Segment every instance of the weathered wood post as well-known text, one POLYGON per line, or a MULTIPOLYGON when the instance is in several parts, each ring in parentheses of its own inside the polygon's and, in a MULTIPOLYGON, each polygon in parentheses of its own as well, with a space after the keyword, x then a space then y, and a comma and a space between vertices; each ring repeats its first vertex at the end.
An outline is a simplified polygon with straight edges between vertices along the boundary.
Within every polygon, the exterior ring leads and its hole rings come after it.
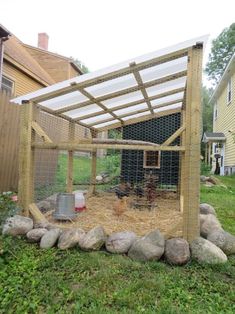
POLYGON ((200 192, 200 132, 201 110, 201 87, 202 65, 202 55, 203 45, 198 43, 189 50, 188 59, 188 71, 186 93, 186 102, 184 110, 185 110, 186 127, 185 134, 185 154, 183 168, 184 166, 183 201, 183 237, 190 242, 199 235, 199 208, 200 198, 199 200, 200 192))
POLYGON ((33 203, 34 197, 34 155, 35 149, 31 146, 34 136, 35 138, 35 132, 32 128, 32 122, 36 116, 36 108, 34 103, 27 101, 22 101, 22 104, 20 108, 20 141, 19 164, 19 183, 18 188, 19 200, 19 204, 22 209, 22 214, 29 217, 29 204, 33 203))

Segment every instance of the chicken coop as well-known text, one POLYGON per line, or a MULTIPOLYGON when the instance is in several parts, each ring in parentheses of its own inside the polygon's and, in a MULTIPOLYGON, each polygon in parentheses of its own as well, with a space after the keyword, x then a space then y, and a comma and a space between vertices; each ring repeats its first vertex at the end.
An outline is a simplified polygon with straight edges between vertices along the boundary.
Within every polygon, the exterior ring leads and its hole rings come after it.
MULTIPOLYGON (((76 225, 86 228, 102 223, 108 232, 119 231, 127 228, 140 234, 144 231, 160 228, 166 235, 179 234, 190 241, 199 235, 200 141, 202 56, 205 37, 201 37, 166 48, 93 73, 88 73, 13 99, 12 102, 21 105, 21 114, 19 184, 18 192, 20 205, 25 216, 29 216, 31 207, 41 202, 50 200, 60 192, 72 193, 76 190, 84 192, 87 209, 76 216, 76 225), (49 169, 47 165, 49 160, 54 160, 49 169)), ((41 214, 50 219, 50 213, 42 210, 41 214)))

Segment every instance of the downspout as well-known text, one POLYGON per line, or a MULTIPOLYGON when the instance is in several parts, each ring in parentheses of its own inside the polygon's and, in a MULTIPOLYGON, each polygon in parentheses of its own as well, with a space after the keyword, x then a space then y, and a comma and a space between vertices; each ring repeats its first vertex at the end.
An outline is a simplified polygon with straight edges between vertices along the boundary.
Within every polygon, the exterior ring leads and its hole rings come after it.
POLYGON ((0 38, 0 90, 2 85, 2 79, 3 67, 3 63, 4 47, 4 42, 9 39, 8 35, 7 37, 4 37, 0 38))

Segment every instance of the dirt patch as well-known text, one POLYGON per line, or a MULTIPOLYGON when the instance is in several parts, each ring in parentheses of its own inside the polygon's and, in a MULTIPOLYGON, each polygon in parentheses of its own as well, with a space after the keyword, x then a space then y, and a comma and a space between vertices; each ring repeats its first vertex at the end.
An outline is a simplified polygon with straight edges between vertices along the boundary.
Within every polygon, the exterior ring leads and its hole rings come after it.
POLYGON ((164 235, 177 236, 182 236, 182 215, 179 210, 179 201, 175 199, 158 197, 157 201, 157 205, 154 209, 150 210, 147 208, 139 210, 133 207, 134 201, 132 197, 128 198, 127 203, 127 210, 120 216, 115 215, 114 209, 114 205, 117 200, 116 196, 111 193, 107 193, 103 192, 91 197, 86 200, 87 210, 79 213, 76 219, 72 221, 62 221, 62 222, 55 220, 52 216, 52 210, 45 215, 50 222, 64 228, 73 227, 79 227, 87 231, 98 225, 102 225, 104 228, 107 234, 121 231, 130 230, 141 236, 149 232, 158 228, 164 235))

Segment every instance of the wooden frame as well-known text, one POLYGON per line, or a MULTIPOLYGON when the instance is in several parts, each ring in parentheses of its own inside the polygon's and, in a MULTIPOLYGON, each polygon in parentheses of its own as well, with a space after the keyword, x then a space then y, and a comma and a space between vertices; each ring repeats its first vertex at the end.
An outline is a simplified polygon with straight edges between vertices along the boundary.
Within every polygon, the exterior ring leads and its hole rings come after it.
POLYGON ((89 192, 92 195, 95 191, 97 149, 119 149, 149 151, 159 152, 159 161, 161 151, 178 151, 180 155, 180 203, 183 214, 183 237, 190 242, 199 235, 199 217, 200 161, 200 116, 201 112, 200 101, 200 96, 202 64, 202 43, 195 46, 172 53, 137 64, 131 64, 125 68, 79 83, 72 83, 71 85, 24 102, 21 112, 19 179, 19 201, 24 213, 27 217, 31 211, 36 216, 37 208, 31 205, 34 201, 33 189, 34 183, 34 176, 33 169, 35 148, 64 150, 68 151, 67 193, 73 191, 73 159, 74 151, 90 151, 92 155, 92 174, 89 192), (102 142, 97 139, 98 132, 120 127, 180 112, 182 116, 181 127, 161 145, 146 142, 140 143, 134 142, 128 143, 124 141, 108 142, 102 142), (60 142, 53 142, 50 138, 37 123, 35 117, 38 108, 70 122, 69 141, 64 143, 60 142), (188 55, 188 66, 187 70, 156 79, 144 83, 141 78, 140 70, 188 55), (142 100, 133 101, 128 104, 123 104, 116 106, 110 110, 105 107, 102 102, 106 100, 140 90, 149 109, 138 110, 138 112, 147 114, 132 119, 130 112, 117 116, 113 111, 126 108, 140 104, 142 100), (132 73, 138 84, 100 97, 93 97, 85 88, 132 73), (73 104, 66 107, 66 109, 52 110, 37 103, 67 94, 74 91, 79 91, 89 99, 79 104, 73 104), (187 84, 186 89, 178 88, 149 97, 146 89, 187 75, 187 84), (98 114, 92 113, 73 119, 65 115, 66 111, 96 103, 101 109, 98 114), (96 128, 110 118, 94 124, 87 125, 82 121, 108 112, 118 123, 96 128), (92 139, 79 140, 75 139, 75 124, 90 128, 92 139), (173 101, 165 101, 157 105, 152 105, 151 101, 175 94, 184 91, 185 95, 183 99, 179 98, 173 101), (167 107, 178 102, 183 102, 183 108, 167 109, 167 107), (181 140, 181 145, 171 145, 178 136, 181 140), (39 142, 34 141, 37 133, 43 141, 39 142), (154 112, 155 108, 166 107, 166 110, 154 112), (126 117, 130 119, 122 120, 126 117))
POLYGON ((160 169, 161 159, 161 155, 160 151, 144 151, 143 166, 143 168, 150 169, 160 169), (153 166, 153 165, 148 166, 147 163, 149 157, 146 155, 150 154, 154 154, 152 153, 157 154, 157 165, 153 166))

